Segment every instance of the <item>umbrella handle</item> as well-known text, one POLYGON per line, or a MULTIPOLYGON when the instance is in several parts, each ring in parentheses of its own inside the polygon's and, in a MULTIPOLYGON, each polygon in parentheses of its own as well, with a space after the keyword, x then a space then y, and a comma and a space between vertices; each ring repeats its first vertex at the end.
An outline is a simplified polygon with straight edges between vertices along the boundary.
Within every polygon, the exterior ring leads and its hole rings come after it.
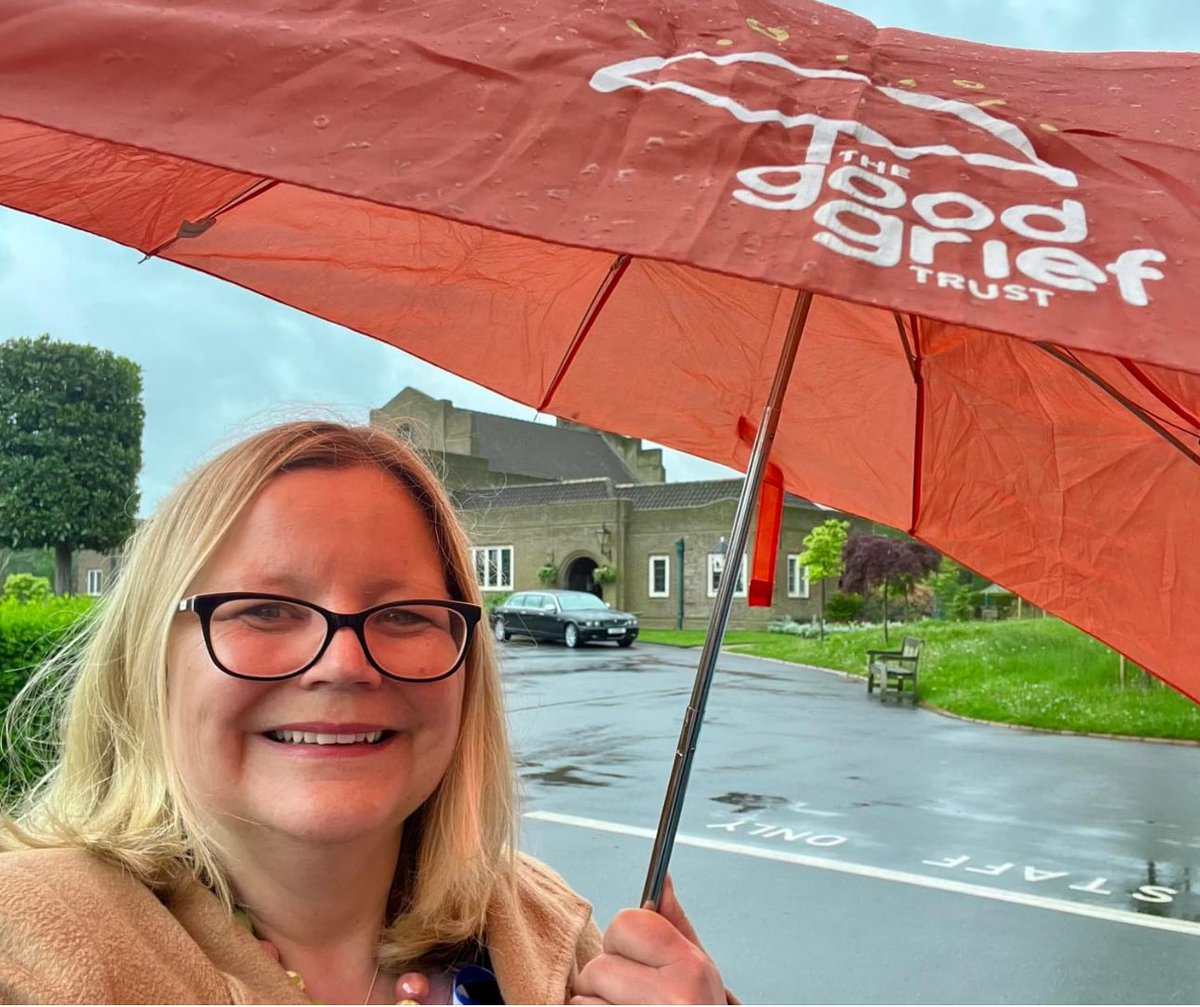
MULTIPOLYGON (((726 563, 723 568, 691 696, 685 713, 640 904, 658 910, 674 843, 703 716, 740 569, 740 562, 726 563)), ((745 550, 751 520, 778 425, 780 410, 811 304, 812 294, 807 291, 798 291, 773 382, 756 435, 747 472, 735 512, 726 555, 740 557, 745 550)))

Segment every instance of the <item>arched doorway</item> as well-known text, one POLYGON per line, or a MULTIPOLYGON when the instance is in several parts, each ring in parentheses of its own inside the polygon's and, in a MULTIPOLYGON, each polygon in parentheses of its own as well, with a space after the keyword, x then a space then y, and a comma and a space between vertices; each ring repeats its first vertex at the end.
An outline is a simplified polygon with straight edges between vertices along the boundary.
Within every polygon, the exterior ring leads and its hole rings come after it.
POLYGON ((592 574, 599 564, 589 556, 584 555, 578 557, 569 564, 566 573, 566 587, 571 590, 590 592, 599 597, 603 598, 601 586, 595 583, 592 574))

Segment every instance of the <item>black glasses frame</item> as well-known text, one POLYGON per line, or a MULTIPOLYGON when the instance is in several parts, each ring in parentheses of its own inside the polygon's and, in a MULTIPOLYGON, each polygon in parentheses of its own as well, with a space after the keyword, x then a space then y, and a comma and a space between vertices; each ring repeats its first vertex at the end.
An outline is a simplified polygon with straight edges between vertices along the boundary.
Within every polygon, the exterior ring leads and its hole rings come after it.
POLYGON ((296 677, 311 669, 323 656, 337 631, 347 627, 353 629, 368 661, 375 670, 390 680, 413 684, 434 683, 450 677, 460 668, 470 647, 474 632, 482 618, 482 607, 471 603, 441 599, 402 599, 371 607, 356 613, 337 613, 305 600, 287 596, 257 592, 227 592, 195 595, 178 602, 177 612, 190 611, 198 616, 208 654, 216 667, 225 674, 246 681, 280 681, 296 677), (211 622, 214 611, 225 602, 250 599, 285 602, 302 606, 319 614, 325 619, 327 627, 326 637, 312 660, 298 670, 277 676, 259 676, 239 674, 222 664, 216 654, 211 637, 211 622), (462 648, 456 663, 441 675, 430 678, 409 678, 388 672, 375 660, 366 641, 364 627, 369 617, 382 610, 412 605, 436 607, 455 612, 464 619, 466 627, 462 648))

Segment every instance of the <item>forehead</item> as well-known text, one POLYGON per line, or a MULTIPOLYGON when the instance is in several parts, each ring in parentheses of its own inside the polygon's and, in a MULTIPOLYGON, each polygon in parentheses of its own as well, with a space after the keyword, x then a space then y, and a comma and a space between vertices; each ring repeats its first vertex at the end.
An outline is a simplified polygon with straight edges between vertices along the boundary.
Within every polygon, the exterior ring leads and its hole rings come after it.
POLYGON ((445 591, 445 573, 435 534, 423 507, 391 473, 372 465, 343 468, 310 468, 284 473, 271 479, 244 510, 212 555, 202 575, 203 590, 268 590, 314 597, 313 591, 345 590, 348 584, 361 594, 405 588, 445 591))

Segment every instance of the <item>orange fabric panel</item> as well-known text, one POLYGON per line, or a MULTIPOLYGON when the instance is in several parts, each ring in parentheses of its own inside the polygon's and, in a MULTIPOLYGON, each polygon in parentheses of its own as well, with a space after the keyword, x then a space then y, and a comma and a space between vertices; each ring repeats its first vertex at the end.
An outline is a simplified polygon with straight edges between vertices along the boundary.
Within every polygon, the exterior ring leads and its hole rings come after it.
POLYGON ((0 117, 0 191, 4 205, 110 238, 120 243, 147 252, 176 237, 182 222, 201 220, 258 181, 255 177, 152 153, 125 146, 59 132, 0 117))
POLYGON ((778 437, 771 458, 783 470, 788 489, 815 501, 900 529, 909 527, 913 479, 916 414, 915 386, 891 312, 868 308, 820 297, 814 300, 785 400, 780 424, 786 424, 786 437, 778 437))
POLYGON ((578 323, 613 259, 605 253, 566 249, 406 211, 351 202, 319 192, 280 185, 233 210, 200 237, 175 242, 162 256, 223 278, 384 341, 517 400, 536 405, 567 349, 578 323))
POLYGON ((1200 699, 1194 656, 1200 644, 1200 625, 1193 608, 1200 595, 1200 568, 1193 562, 1200 549, 1200 533, 1189 502, 1200 498, 1200 469, 1078 374, 1036 347, 1007 337, 929 323, 925 335, 927 391, 931 421, 926 446, 926 489, 917 530, 920 537, 1028 600, 1082 627, 1193 697, 1200 699))

